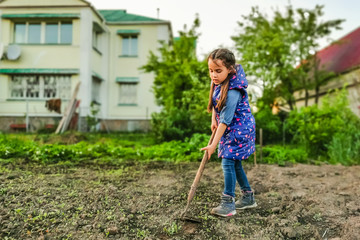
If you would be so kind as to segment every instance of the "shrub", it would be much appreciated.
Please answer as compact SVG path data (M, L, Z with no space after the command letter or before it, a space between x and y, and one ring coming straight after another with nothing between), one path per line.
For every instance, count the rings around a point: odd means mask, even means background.
M330 163L340 163L344 165L360 164L360 135L359 128L353 125L349 125L347 128L343 129L343 132L339 132L335 133L331 140L330 144L327 145L328 149L328 155L330 159Z
M332 163L352 164L357 162L354 159L360 155L358 142L360 138L359 136L358 129L360 129L360 120L348 107L346 88L336 93L334 98L330 99L330 94L323 98L323 105L320 107L316 105L302 108L298 111L291 112L287 122L288 130L294 135L293 143L303 145L310 157L317 159L321 158L323 156L330 157Z
M254 115L255 120L256 124L256 138L259 142L260 137L259 136L260 128L264 129L263 130L263 143L264 145L268 144L272 144L276 143L281 142L282 138L282 122L279 116L277 115L273 115L271 109L267 107L265 107L255 114Z
M283 165L287 162L296 163L308 163L308 155L304 148L296 146L295 146L270 145L272 146L267 146L263 147L263 156L262 163L274 164L275 163L281 165Z
M169 48L168 44L163 44L159 49L161 57L151 51L147 64L142 67L144 71L155 75L153 90L156 101L161 108L161 112L152 114L152 127L155 136L158 141L183 140L196 132L201 133L205 133L210 127L210 116L206 111L210 80L208 76L207 61L199 61L196 56L195 52L195 41L199 35L196 31L200 25L200 21L196 18L193 25L190 30L185 29L179 33L181 37Z
M190 138L188 138L184 141L170 141L155 145L144 145L143 142L139 143L137 139L144 134L139 134L139 136L133 140L122 140L118 138L105 138L101 136L100 141L96 142L93 136L88 138L93 139L89 142L81 141L77 143L69 145L64 145L59 142L52 144L46 144L28 139L21 139L17 137L8 137L5 135L0 135L0 158L6 159L21 158L31 162L46 164L51 164L69 161L75 164L78 163L92 161L107 163L117 164L125 160L148 161L146 160L157 161L171 161L175 162L194 161L201 161L204 152L199 149L206 146L210 136L205 134L195 134ZM212 159L216 159L216 154L214 154ZM38 138L42 141L44 138ZM127 138L130 139L130 134ZM96 143L91 143L93 141Z
M191 135L191 127L190 116L187 110L181 109L172 108L169 112L165 110L159 113L153 113L151 122L152 128L153 133L158 142L173 140L178 140L183 139Z

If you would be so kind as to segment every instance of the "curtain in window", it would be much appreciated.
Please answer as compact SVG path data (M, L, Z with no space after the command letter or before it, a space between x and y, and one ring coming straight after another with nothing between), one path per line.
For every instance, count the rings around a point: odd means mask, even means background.
M23 99L27 98L32 99L48 99L53 98L70 99L71 95L71 75L17 75L19 76L14 75L11 80L10 89L10 97L16 99Z
M131 40L130 49L130 53L129 55L133 56L137 56L138 54L138 39L137 37L133 37L129 40Z
M120 83L119 89L120 87L119 94L119 104L136 104L137 102L137 84L135 83Z
M13 76L10 87L11 87L11 97L14 98L23 98L25 94L26 83L25 82L21 76Z
M130 55L130 38L128 37L123 37L122 40L122 55L126 56Z
M39 77L35 76L26 76L26 97L29 98L39 98L40 94L40 84Z

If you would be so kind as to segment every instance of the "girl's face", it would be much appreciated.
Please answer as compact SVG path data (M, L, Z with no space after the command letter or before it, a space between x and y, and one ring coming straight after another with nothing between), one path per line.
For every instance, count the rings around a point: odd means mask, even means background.
M222 60L218 59L214 60L213 59L209 59L208 61L208 65L210 77L212 81L213 81L215 85L221 84L226 79L228 75L231 71L224 65Z

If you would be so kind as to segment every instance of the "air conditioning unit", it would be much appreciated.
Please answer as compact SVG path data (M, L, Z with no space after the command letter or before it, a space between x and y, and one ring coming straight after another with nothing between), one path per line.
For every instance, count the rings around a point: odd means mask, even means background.
M1 60L5 59L10 61L14 61L19 59L21 55L21 49L19 45L13 44L6 46L5 47L3 43L0 43L0 60Z

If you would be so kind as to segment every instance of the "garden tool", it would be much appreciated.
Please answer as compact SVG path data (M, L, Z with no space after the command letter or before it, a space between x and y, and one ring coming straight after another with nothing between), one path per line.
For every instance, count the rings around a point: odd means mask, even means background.
M199 182L204 170L206 164L208 160L208 154L206 150L205 151L201 162L194 180L192 185L188 194L187 204L185 209L180 218L183 220L187 220L195 222L200 222L196 220L195 220L185 217L184 216L188 209L191 202L195 195L196 190ZM209 146L212 142L216 132L216 130L214 130L208 143Z

